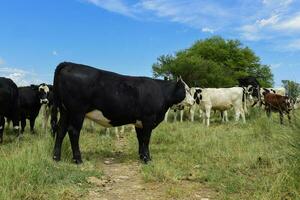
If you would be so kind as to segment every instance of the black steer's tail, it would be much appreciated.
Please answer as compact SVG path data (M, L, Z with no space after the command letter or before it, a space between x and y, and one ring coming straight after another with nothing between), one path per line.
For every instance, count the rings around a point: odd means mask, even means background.
M57 121L58 109L61 108L61 103L59 89L59 77L60 72L64 67L68 65L67 61L62 63L60 63L56 68L54 76L53 87L53 106L51 110L51 120L52 136L55 137L58 128Z

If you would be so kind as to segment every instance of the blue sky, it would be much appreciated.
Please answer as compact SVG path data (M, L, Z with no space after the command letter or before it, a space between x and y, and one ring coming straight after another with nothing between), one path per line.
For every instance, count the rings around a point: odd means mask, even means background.
M188 48L197 40L217 35L221 36L227 39L240 39L243 44L252 48L261 59L261 63L270 65L274 74L276 85L280 85L282 79L288 79L300 82L300 0L226 0L222 1L212 0L76 0L1 0L0 5L0 76L12 77L20 85L43 82L52 83L54 69L61 61L71 61L81 63L124 74L135 75L152 76L151 66L155 62L157 57L163 54L171 54L181 49Z

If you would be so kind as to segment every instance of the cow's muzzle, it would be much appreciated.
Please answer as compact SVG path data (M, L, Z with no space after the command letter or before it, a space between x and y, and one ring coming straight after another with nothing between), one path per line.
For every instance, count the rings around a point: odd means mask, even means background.
M48 104L49 103L48 99L40 99L40 103L43 104Z

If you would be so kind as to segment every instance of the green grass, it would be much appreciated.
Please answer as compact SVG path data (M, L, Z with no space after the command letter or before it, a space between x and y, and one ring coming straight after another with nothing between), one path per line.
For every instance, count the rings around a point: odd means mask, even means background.
M199 183L212 191L217 199L258 199L263 200L300 199L300 123L280 125L277 114L272 115L272 119L267 119L264 113L255 110L246 124L230 122L226 124L221 124L218 119L211 123L211 127L207 128L200 121L179 123L163 123L153 132L150 145L153 161L148 165L143 166L141 172L146 182L162 182L170 186L166 192L171 199L181 199L181 195L189 192L187 187L180 187L181 181L195 183ZM72 164L72 155L68 136L64 141L62 153L62 161L58 163L52 161L53 140L50 135L40 134L41 127L38 120L37 129L38 134L32 135L26 131L24 137L21 141L15 140L16 136L6 131L4 135L4 144L0 145L0 199L80 199L85 196L91 186L86 182L87 177L94 176L101 177L102 173L99 163L103 162L104 158L114 156L117 152L114 134L106 135L102 128L91 129L89 124L85 125L82 131L80 143L84 164L79 166ZM129 148L124 150L121 155L122 162L131 162L137 160L137 141L134 133L127 133L123 135L129 142Z
M213 123L211 127L207 128L201 122L189 123L191 122L179 123L164 123L159 128L154 131L151 144L151 150L153 158L153 162L149 165L145 165L142 172L144 176L145 181L176 182L183 180L188 180L201 183L211 188L217 193L218 199L300 199L299 174L300 169L299 160L300 152L299 139L300 129L294 126L284 125L280 125L277 115L274 115L272 119L267 119L264 114L256 111L252 114L257 116L255 119L249 120L247 124L235 123L231 122L226 124ZM131 142L131 151L136 151L136 140L132 135Z
M4 143L0 147L0 199L10 200L21 199L74 199L79 198L86 193L89 186L86 180L87 177L94 176L100 177L102 173L101 169L97 169L97 162L100 162L99 157L108 155L113 152L112 137L99 134L87 134L84 128L82 136L81 145L84 146L83 155L85 159L85 164L78 166L71 163L71 150L68 138L66 136L62 151L62 162L57 163L52 160L53 140L50 135L39 134L32 135L27 131L21 141L17 140L14 134L5 132L4 139ZM38 124L37 130L40 130L40 124Z

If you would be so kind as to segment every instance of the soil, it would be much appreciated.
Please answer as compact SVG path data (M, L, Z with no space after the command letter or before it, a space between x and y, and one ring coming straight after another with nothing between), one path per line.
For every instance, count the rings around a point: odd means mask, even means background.
M86 180L91 184L91 188L84 199L93 200L162 200L167 199L206 200L215 199L213 192L199 183L191 181L185 180L174 183L150 182L145 182L141 172L142 163L138 161L122 162L118 159L116 153L116 157L105 158L103 163L100 164L99 169L103 170L104 174L101 178L94 177L90 177ZM126 149L127 143L126 138L119 138L116 145L119 149L120 153Z

